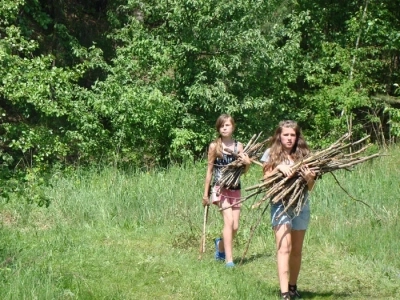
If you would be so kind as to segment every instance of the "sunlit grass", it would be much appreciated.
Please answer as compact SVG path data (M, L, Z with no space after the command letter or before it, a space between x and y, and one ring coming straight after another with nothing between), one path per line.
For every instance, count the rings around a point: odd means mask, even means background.
M216 208L210 207L206 248L202 261L198 260L203 214L201 199L206 165L201 163L193 166L176 167L151 173L121 172L111 168L101 170L81 170L69 175L55 174L51 188L47 192L52 201L48 209L14 202L0 204L0 299L277 299L278 285L276 272L273 235L269 223L269 212L266 213L252 240L243 265L233 270L224 269L224 265L213 260L213 239L221 233L222 221ZM349 197L328 173L320 180L311 194L312 220L306 237L303 264L298 285L308 299L395 299L400 290L400 262L398 258L399 208L399 175L400 151L393 149L388 156L360 166L351 172L334 173L341 185L352 197L367 203L370 207ZM261 211L249 208L254 200L250 199L243 204L241 223L234 250L235 261L240 262L253 226ZM261 168L254 165L243 179L243 187L256 184L261 177Z

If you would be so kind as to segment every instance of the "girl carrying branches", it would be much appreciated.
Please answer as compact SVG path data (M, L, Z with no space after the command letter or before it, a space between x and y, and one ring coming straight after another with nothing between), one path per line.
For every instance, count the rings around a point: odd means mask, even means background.
M303 195L305 202L299 213L294 213L294 208L290 207L283 215L282 212L285 208L285 199L282 199L276 203L271 205L271 221L275 236L277 255L277 266L281 295L282 299L291 299L300 298L300 294L297 290L297 282L300 270L302 255L303 242L310 218L310 210L308 198L307 190ZM265 178L274 172L280 171L284 176L289 177L295 176L291 168L295 163L301 160L309 154L309 149L302 135L300 128L296 122L288 120L280 122L270 143L270 148L266 150L261 160L264 164L263 170ZM300 168L300 174L307 183L308 190L311 190L314 186L316 174L305 165Z
M218 205L219 209L233 206L220 211L224 222L222 233L222 238L215 239L215 259L225 261L227 267L234 267L233 256L233 240L238 230L241 204L236 202L240 201L241 195L241 188L240 183L236 186L227 188L218 184L221 177L221 168L236 160L241 161L245 166L245 173L251 162L247 154L243 152L243 144L231 138L235 128L234 119L229 115L223 114L216 120L216 129L218 133L218 137L214 141L210 143L208 153L208 163L205 181L203 199L203 206L209 205L208 197L211 192L212 203Z

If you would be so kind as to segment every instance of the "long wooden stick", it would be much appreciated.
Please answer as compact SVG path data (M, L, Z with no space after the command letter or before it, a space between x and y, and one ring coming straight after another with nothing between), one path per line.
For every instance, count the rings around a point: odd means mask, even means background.
M198 260L202 259L202 255L205 251L206 247L206 225L208 216L209 206L210 205L206 205L204 208L203 221L203 227L201 239L200 244L200 248Z

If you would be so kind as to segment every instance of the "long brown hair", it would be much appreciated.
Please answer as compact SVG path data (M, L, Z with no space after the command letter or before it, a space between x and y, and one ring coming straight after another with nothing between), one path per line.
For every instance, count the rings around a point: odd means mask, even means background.
M264 166L264 171L272 169L287 159L287 156L283 149L283 147L280 138L283 128L291 128L295 131L296 135L296 139L290 154L294 161L296 162L305 157L310 153L308 146L302 134L300 126L294 121L290 120L286 120L280 122L270 142L269 155L269 159Z
M215 150L215 154L214 152L215 157L223 158L222 157L223 150L222 145L222 140L220 135L219 130L224 124L225 122L229 120L231 123L233 127L234 130L235 128L235 122L233 118L233 117L228 114L221 114L216 121L215 126L216 130L218 134L217 138L213 141L216 145Z

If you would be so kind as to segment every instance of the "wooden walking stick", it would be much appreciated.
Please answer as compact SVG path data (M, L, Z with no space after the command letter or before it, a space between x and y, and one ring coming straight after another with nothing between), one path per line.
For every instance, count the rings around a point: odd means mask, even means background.
M206 241L206 225L208 216L209 206L210 205L206 205L207 206L204 206L203 224L202 237L201 235L200 248L198 260L202 259L202 255L205 251Z

